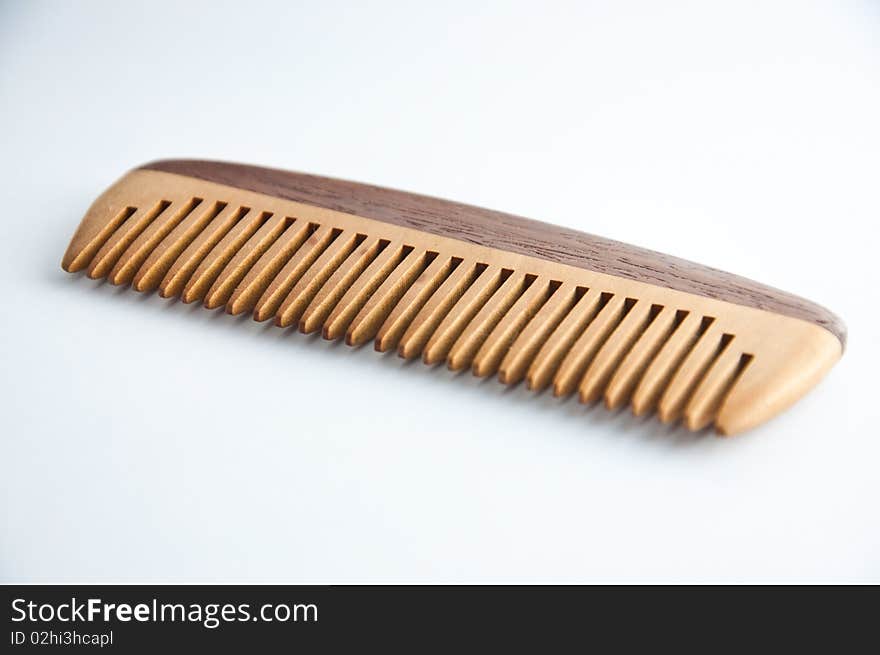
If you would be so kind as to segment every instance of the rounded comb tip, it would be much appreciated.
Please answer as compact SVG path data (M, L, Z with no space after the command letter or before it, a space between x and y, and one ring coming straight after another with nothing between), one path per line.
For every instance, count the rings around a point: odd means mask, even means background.
M741 433L769 420L793 404L813 388L843 355L843 345L834 333L800 320L800 333L785 341L785 346L766 353L750 362L723 401L714 421L716 432L728 436Z

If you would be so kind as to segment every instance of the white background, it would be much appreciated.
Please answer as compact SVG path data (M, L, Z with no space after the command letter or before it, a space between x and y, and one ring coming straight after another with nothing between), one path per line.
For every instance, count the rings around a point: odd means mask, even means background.
M880 194L880 4L869 1L792 2L360 3L0 2L0 191L2 195L0 439L0 579L7 581L502 582L663 581L880 581L877 253ZM68 240L92 199L126 170L151 159L179 156L236 160L376 183L531 216L708 263L810 297L839 313L851 329L847 355L814 392L783 416L741 438L721 439L580 406L376 354L67 275L58 266Z

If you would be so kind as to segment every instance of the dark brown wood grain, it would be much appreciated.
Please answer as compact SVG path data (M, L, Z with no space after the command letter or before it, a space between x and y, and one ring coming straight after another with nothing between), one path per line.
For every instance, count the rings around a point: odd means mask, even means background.
M812 322L832 332L845 344L846 328L837 316L819 305L789 293L722 271L664 254L543 222L445 200L364 184L306 174L233 163L179 159L152 162L140 168L185 175L290 200L357 215L477 244L532 256L551 261L738 304L762 309Z

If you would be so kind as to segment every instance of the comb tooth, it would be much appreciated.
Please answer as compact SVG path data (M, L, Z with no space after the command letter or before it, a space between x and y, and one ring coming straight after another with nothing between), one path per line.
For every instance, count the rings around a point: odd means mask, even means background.
M602 305L603 296L597 289L590 289L585 291L577 301L572 309L552 333L547 341L539 351L531 365L526 377L528 388L539 392L549 385L561 362L578 337L593 318Z
M296 323L306 308L326 281L355 248L358 244L359 235L352 231L344 231L338 236L303 274L282 303L275 315L275 323L282 328Z
M228 313L235 315L248 311L252 311L270 283L275 279L281 269L293 256L307 239L315 226L304 221L296 221L289 224L283 233L266 251L257 261L236 287L227 304Z
M679 419L690 396L713 359L718 355L719 349L724 343L723 337L715 331L710 329L702 335L682 362L660 399L658 406L658 416L665 423L670 423Z
M536 354L548 337L557 327L562 319L569 313L576 301L576 288L572 285L565 283L555 290L547 302L527 325L516 339L502 361L499 371L499 379L506 384L516 384L522 380L526 373Z
M62 268L66 271L72 273L77 272L87 267L100 249L115 232L137 211L136 207L128 206L118 211L112 220L105 225L90 239L84 244L72 242L62 261ZM98 212L90 209L91 216L93 211ZM88 220L88 215L84 220Z
M701 430L713 421L725 395L748 360L748 356L744 356L740 350L736 349L731 340L719 355L704 376L685 409L685 423L690 430Z
M214 281L204 298L205 307L211 309L224 305L230 298L235 288L255 263L278 238L290 223L281 215L269 215L268 219L232 257Z
M542 277L534 280L495 327L479 349L472 363L472 369L474 374L481 377L494 374L498 369L505 354L522 329L539 310L548 298L548 293L550 286L550 280Z
M587 367L596 353L601 347L608 335L619 322L625 312L625 298L620 295L615 295L609 299L606 305L601 309L575 342L561 363L554 379L554 396L564 396L573 392L582 378Z
M675 329L649 365L644 375L638 384L632 398L632 408L635 415L640 416L652 410L684 355L693 344L698 335L700 328L700 316L690 312Z
M241 248L268 219L268 214L256 212L250 212L227 232L202 260L186 283L182 293L183 302L187 303L202 299L217 277L233 257Z
M168 234L152 251L134 276L133 281L133 287L137 290L142 292L151 291L157 287L172 264L193 240L227 205L222 202L215 202L210 206L202 207L200 211L193 210L175 227Z
M202 198L192 198L180 206L173 205L158 219L153 221L140 233L119 258L108 276L110 282L117 285L130 283L137 271L157 245L187 216L202 202Z
M141 233L171 205L171 201L163 200L156 203L145 210L138 209L113 232L91 260L88 271L88 276L93 279L101 278L108 274L122 254Z
M502 269L502 276L504 280L482 308L476 314L464 331L454 343L448 355L448 367L452 370L461 370L471 366L474 358L481 347L493 330L524 291L527 285L527 278L525 274L517 274L509 269Z
M376 350L383 352L397 347L402 335L415 316L428 299L448 276L455 265L452 257L441 255L437 255L417 278L413 282L382 324L377 333L375 343Z
M669 308L663 307L626 356L611 380L605 392L605 404L610 409L615 409L627 402L641 375L669 335L674 327L676 312Z
M346 343L353 346L365 344L376 336L386 319L412 285L428 266L431 255L424 250L411 250L379 286L353 318L346 331Z
M596 401L601 395L605 387L618 365L636 340L642 333L650 320L651 304L642 300L636 302L629 310L624 318L607 339L589 366L579 386L579 395L581 402L588 404Z
M304 312L299 322L299 330L307 334L321 328L325 320L347 291L379 253L389 242L376 238L364 240L340 265L323 286Z
M434 332L451 309L465 293L478 275L479 271L477 263L472 261L462 261L429 299L417 314L407 328L400 340L398 348L398 355L407 359L418 357Z
M159 286L159 292L162 297L170 297L179 295L197 267L220 241L249 212L249 208L227 205L193 240L174 261Z
M349 288L330 314L325 323L322 332L323 339L334 340L344 335L349 325L361 309L391 273L413 249L398 241L385 246L363 273Z
M277 275L271 280L255 305L253 311L255 320L263 321L275 315L284 300L305 272L338 236L341 232L328 226L319 226L283 266Z
M477 278L451 309L431 336L426 345L423 354L423 359L426 364L432 365L446 359L452 346L466 328L475 315L497 289L501 282L503 270L495 266L487 266L480 271Z

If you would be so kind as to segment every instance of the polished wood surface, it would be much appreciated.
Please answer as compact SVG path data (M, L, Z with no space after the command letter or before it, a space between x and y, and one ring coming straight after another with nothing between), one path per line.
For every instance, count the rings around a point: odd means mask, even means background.
M808 300L745 278L682 259L597 236L526 218L426 196L348 181L236 163L176 159L151 162L140 168L186 175L281 198L357 215L489 247L496 248L737 304L758 308L808 321L824 327L845 344L846 330L841 320L830 311Z

